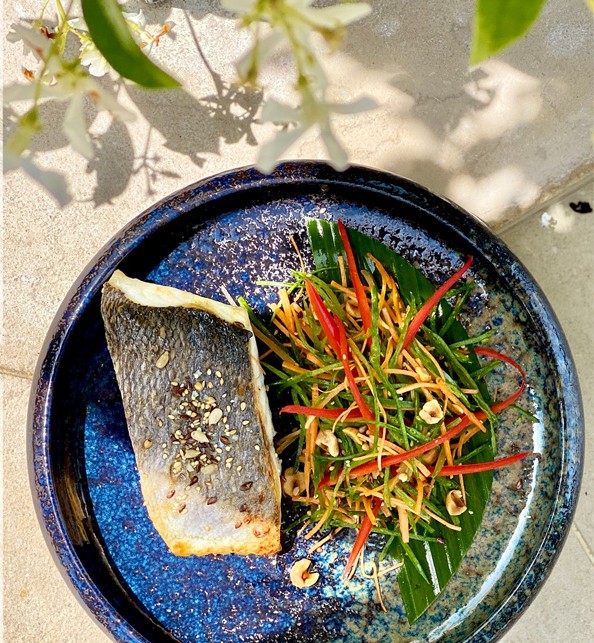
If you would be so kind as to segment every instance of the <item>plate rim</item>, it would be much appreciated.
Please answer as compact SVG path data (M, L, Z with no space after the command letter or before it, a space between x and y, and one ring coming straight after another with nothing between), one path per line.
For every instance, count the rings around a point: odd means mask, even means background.
M532 276L510 249L478 218L447 198L433 192L415 182L391 173L355 164L341 173L325 163L316 161L287 161L278 165L271 174L263 175L253 165L226 171L197 181L172 193L137 215L108 240L85 267L64 298L49 328L37 361L30 395L27 422L29 480L37 516L47 545L57 566L78 600L109 635L123 641L150 641L127 621L98 588L79 558L69 538L55 491L48 450L54 379L69 336L88 303L117 265L131 251L158 230L192 210L241 190L311 183L342 185L379 193L410 203L455 231L456 235L476 247L477 243L472 238L478 229L481 237L487 239L492 250L482 252L491 265L498 266L493 257L495 253L509 261L514 285L529 297L522 304L535 317L553 322L542 331L547 340L547 352L551 352L567 367L559 375L558 389L565 394L560 396L561 462L553 510L546 525L540 545L514 587L499 606L479 628L464 641L478 643L499 639L525 611L547 579L566 540L578 500L584 460L584 431L583 408L575 364L561 326L548 300ZM448 212L451 217L443 218L426 204ZM460 222L470 223L469 230L460 229ZM573 461L568 457L570 452L576 456Z

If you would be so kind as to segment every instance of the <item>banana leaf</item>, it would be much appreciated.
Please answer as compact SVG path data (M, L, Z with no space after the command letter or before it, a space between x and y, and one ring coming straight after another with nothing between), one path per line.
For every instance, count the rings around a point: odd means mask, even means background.
M493 471L464 476L468 510L459 516L457 521L462 531L456 532L434 521L434 532L430 534L419 527L416 534L436 537L442 542L411 540L407 546L395 539L389 548L389 553L404 562L398 576L399 587L409 623L418 619L438 596L455 573L470 546L479 527L490 493L493 477ZM371 253L397 281L403 300L417 308L435 292L435 286L408 261L383 244L353 229L348 229L349 237L359 268L367 270L373 275L377 272L374 265L366 255ZM337 263L337 256L345 253L336 224L323 220L307 219L307 228L315 265L322 279L328 281L340 279ZM488 433L478 433L468 444L468 453L478 450L467 462L482 462L495 459L495 442L493 429L487 422ZM449 344L467 339L468 335L460 322L456 321L447 328L444 338ZM451 306L443 299L437 309L436 325L438 330L451 313ZM470 349L470 371L478 369L479 363L474 352ZM436 485L437 493L445 496L447 482ZM488 400L485 387L481 382L480 387L484 398Z

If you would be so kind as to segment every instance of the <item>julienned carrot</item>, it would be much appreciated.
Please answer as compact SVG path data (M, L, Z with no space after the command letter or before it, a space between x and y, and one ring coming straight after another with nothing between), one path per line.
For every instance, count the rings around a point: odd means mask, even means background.
M361 414L359 410L355 408L320 408L298 405L287 405L280 409L280 413L287 413L300 414L329 419L337 419L344 414L345 419L357 419L361 417Z
M531 451L515 454L515 455L486 462L480 463L462 464L442 467L437 474L437 476L452 476L462 474L469 474L487 471L507 466L524 458L531 454ZM433 467L426 467L433 473Z
M442 298L465 273L472 264L473 257L469 256L465 264L438 288L419 310L413 318L409 326L401 349L406 350L416 335L421 326L434 308Z
M343 578L348 578L349 574L370 534L373 524L367 513L366 513L363 518L353 547L343 573ZM378 514L382 504L382 500L378 498L374 497L372 501L372 510L374 517Z
M380 467L385 468L398 464L427 452L453 438L472 423L468 416L463 416L459 423L447 430L444 434L425 444L403 453L382 458ZM503 360L517 369L522 378L520 385L516 391L507 398L491 406L491 411L496 413L515 403L524 390L526 384L524 371L516 361L491 349L474 349L479 353ZM349 473L349 478L354 478L374 472L379 471L377 459L352 468ZM318 483L318 489L322 489L331 482L329 474ZM488 417L484 411L480 410L473 415L480 421L484 420ZM340 475L340 469L336 475Z
M305 280L306 290L313 310L331 347L338 356L340 351L338 330L332 316L326 307L321 297L313 285L309 280Z
M360 411L362 418L368 421L375 421L375 414L370 410L359 389L349 363L349 359L350 351L348 347L346 330L341 320L335 314L334 322L338 330L339 340L339 358L342 362L349 387Z
M357 265L349 239L347 230L343 222L339 220L337 224L340 236L345 250L350 277L356 296L364 330L367 332L370 330L372 323L372 317L368 299L359 275Z

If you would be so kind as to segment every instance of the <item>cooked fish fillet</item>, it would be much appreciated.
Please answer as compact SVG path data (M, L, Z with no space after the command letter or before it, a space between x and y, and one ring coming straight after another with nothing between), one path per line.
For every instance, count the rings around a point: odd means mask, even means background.
M157 530L173 553L180 556L214 554L272 554L280 550L280 469L273 445L274 432L255 340L246 311L242 308L221 303L176 289L139 281L116 271L103 288L101 306L108 345L122 397L128 428L138 467L142 492L149 515Z

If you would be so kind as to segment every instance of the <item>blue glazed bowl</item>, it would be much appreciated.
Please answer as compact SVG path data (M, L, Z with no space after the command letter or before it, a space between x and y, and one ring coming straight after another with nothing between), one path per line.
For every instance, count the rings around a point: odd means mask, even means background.
M340 174L323 164L289 161L265 177L253 169L242 169L201 181L164 200L135 219L101 250L70 291L49 333L37 369L29 413L31 482L40 520L59 567L84 604L116 640L127 641L489 641L499 637L523 611L547 577L568 532L579 489L583 452L582 409L574 365L558 322L537 285L511 252L478 221L451 203L404 179L356 166ZM307 251L304 216L344 220L349 225L378 238L413 262L436 284L452 271L462 255L473 254L474 290L463 321L472 333L494 328L491 345L523 362L529 384L520 404L536 418L530 420L505 411L497 431L498 451L503 456L521 447L542 455L525 465L496 472L492 493L482 524L460 569L431 608L413 625L407 624L394 573L382 582L388 612L379 611L372 580L360 579L346 585L338 581L353 537L338 538L314 557L322 579L305 593L288 583L288 568L308 550L305 541L286 533L282 553L274 557L211 556L179 559L170 554L152 526L144 508L118 390L99 312L100 288L116 268L136 277L222 299L222 285L235 297L242 295L264 316L274 289L256 285L258 280L285 280L298 263L289 238L293 236ZM505 394L506 379L495 372L489 384Z

